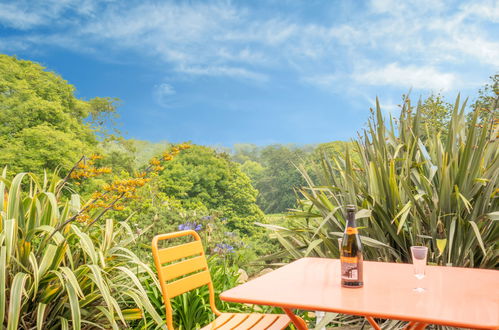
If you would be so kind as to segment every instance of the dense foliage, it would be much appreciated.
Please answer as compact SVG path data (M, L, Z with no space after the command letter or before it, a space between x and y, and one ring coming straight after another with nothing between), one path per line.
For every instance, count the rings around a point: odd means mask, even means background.
M184 208L188 209L215 210L220 212L227 221L227 225L230 229L239 231L247 235L252 234L255 230L254 222L262 221L263 215L255 203L257 192L251 185L249 178L240 170L238 164L231 162L226 154L216 152L210 148L199 146L194 146L173 161L168 163L158 179L158 190L168 196L178 199Z
M66 222L81 211L77 194L65 199L63 192L66 183L55 174L40 181L33 175L22 173L9 180L4 170L0 184L0 327L11 330L22 329L96 329L117 329L126 327L128 320L141 319L146 312L159 326L163 324L161 318L151 304L142 283L142 277L156 278L151 268L140 260L129 248L133 244L134 236L126 223L116 223L109 219L95 226L88 226L84 223ZM23 192L23 186L30 188Z
M441 131L428 137L427 128L422 122L423 108L421 102L414 110L409 99L405 100L397 125L391 119L387 124L378 106L361 138L355 142L354 149L361 156L359 162L352 161L351 152L324 160L319 182L314 184L309 178L310 185L301 191L303 196L302 207L290 216L295 220L290 229L274 228L281 241L294 258L305 255L338 256L336 240L344 227L343 206L347 204L358 204L361 232L366 248L366 259L408 262L410 258L409 246L425 244L430 248L429 262L447 265L494 268L498 266L498 256L499 228L497 223L499 204L499 141L491 135L492 120L478 125L479 113L475 112L470 122L466 122L465 105L461 105L458 98L452 112L450 122Z
M68 169L84 154L89 154L96 150L98 132L103 132L101 124L112 116L115 110L114 100L106 98L96 98L89 101L80 100L75 97L75 88L57 75L51 72L45 71L43 67L35 63L0 54L0 123L0 167L7 165L12 173L27 171L42 173L44 169L54 169L58 166Z
M272 214L286 212L290 209L294 208L297 204L298 197L296 192L298 188L306 185L306 181L296 168L300 165L310 170L317 166L324 155L330 156L336 154L344 152L346 147L351 142L335 141L314 145L282 145L276 144L263 147L259 147L251 144L236 144L233 149L231 155L231 159L241 164L241 170L249 176L252 184L259 192L257 200L258 206L267 214Z
M257 200L258 206L266 213L277 213L284 212L296 205L296 195L294 189L306 184L302 177L296 169L296 165L305 161L310 148L299 148L295 146L273 145L265 147L259 147L249 144L239 144L234 147L232 159L242 164L241 169L251 178L253 186L258 190L259 194Z

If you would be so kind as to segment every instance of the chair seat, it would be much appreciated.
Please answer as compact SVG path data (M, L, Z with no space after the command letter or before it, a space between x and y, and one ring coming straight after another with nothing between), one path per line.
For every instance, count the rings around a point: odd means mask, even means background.
M238 313L223 313L208 325L202 328L202 330L218 329L220 330L239 329L243 330L247 329L258 330L262 330L266 329L273 330L280 330L285 328L291 321L287 315L283 314L260 314L254 313L250 314Z

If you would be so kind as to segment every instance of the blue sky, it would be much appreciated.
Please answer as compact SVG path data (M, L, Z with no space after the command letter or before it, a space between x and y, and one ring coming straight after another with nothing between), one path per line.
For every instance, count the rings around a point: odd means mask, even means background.
M351 139L363 126L377 95L380 100L385 113L396 112L402 94L410 91L414 98L427 96L429 92L439 92L452 99L458 93L474 98L478 89L499 69L499 1L442 1L434 0L404 1L389 0L369 1L303 1L281 0L255 1L142 1L82 0L0 1L0 52L39 62L61 75L77 88L79 97L87 99L98 96L118 97L123 102L119 108L121 127L127 137L155 141L191 141L202 144L231 145L235 143L253 143L261 145L276 143L313 143Z

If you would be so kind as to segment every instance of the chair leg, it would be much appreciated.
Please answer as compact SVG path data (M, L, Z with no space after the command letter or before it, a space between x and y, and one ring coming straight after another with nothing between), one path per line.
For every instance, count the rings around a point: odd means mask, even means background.
M381 330L381 328L373 318L369 316L365 316L365 317L367 320L375 330Z
M424 330L428 324L420 322L412 321L410 321L404 328L404 330Z
M296 316L291 310L292 309L284 308L283 309L288 316L291 320L292 322L298 330L308 330L308 327L304 320Z

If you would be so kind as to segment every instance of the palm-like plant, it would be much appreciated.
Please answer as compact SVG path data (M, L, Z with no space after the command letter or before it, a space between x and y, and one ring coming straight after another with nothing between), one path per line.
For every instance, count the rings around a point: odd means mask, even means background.
M365 257L372 260L409 261L410 245L423 244L430 248L430 262L441 264L476 267L498 267L499 217L498 183L499 171L499 141L490 139L490 122L483 125L478 124L478 111L468 123L464 112L465 104L461 105L458 96L446 131L429 136L422 122L421 104L414 109L407 98L404 103L398 121L391 119L386 123L378 103L375 111L362 135L354 143L354 150L347 150L346 154L323 160L318 183L313 182L303 168L300 168L309 185L300 191L304 198L301 202L301 209L288 214L293 223L289 228L270 226L286 249L287 253L293 257L312 255L327 257L338 256L338 247L336 238L341 236L345 224L341 207L347 204L355 204L361 209L356 216L360 219L362 239L365 245ZM359 161L352 160L353 154Z
M79 197L73 194L70 198L65 198L64 182L55 174L51 176L45 175L42 182L32 174L22 173L8 181L5 169L0 181L0 327L10 330L21 329L110 329L126 328L128 320L140 318L146 313L158 324L162 324L161 318L151 304L141 281L143 274L155 280L153 271L126 247L134 241L134 235L125 222L115 223L109 219L101 226L84 226L76 222L65 222L80 212Z

